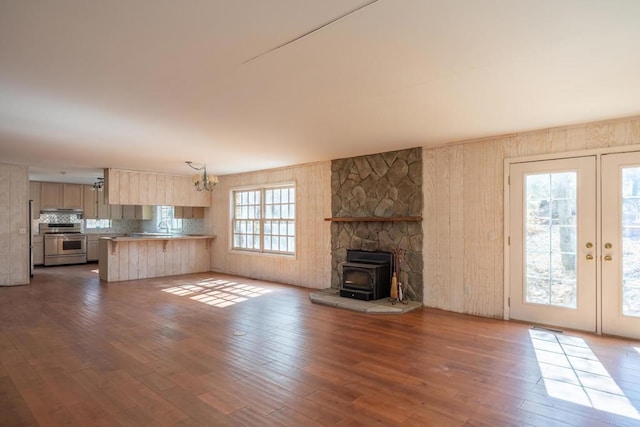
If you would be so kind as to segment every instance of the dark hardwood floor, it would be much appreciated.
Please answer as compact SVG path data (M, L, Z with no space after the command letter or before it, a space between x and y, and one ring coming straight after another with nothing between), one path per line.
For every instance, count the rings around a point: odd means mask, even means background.
M429 309L402 315L368 315L310 304L307 289L215 274L202 274L106 284L99 282L96 264L37 269L31 286L0 288L0 425L209 426L328 426L561 426L640 425L640 342L571 332L558 335L518 323L466 316Z

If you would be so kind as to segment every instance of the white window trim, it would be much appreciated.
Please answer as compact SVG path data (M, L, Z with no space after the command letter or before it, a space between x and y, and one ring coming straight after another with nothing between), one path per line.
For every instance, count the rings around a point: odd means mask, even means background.
M297 185L296 181L285 181L276 183L246 185L229 188L228 193L228 214L229 214L227 227L228 237L228 253L242 255L251 255L295 259L297 258L299 237L298 222L298 212L299 198ZM296 249L293 253L277 252L260 250L244 249L237 249L233 247L233 232L234 210L235 205L234 198L234 192L260 189L260 190L273 188L286 187L293 186L295 190L295 215L294 219L295 225L295 245ZM262 248L263 242L260 243Z

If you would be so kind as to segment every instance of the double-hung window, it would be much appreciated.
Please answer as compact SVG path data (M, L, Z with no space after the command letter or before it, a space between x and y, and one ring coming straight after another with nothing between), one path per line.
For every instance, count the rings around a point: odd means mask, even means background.
M296 235L295 216L295 186L291 184L283 185L234 190L232 194L232 249L291 255L295 254L295 239Z

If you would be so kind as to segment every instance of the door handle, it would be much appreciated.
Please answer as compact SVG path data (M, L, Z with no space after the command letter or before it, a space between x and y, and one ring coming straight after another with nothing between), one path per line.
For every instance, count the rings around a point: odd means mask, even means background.
M590 261L591 259L592 261L594 257L592 256L594 255L588 254L586 255L586 259Z
M604 256L604 261L608 261L606 262L612 261L612 256L608 255Z
M587 242L585 246L589 249L593 247L593 243L591 242Z
M612 244L610 243L605 243L604 247L606 248L604 249L610 249L612 248Z

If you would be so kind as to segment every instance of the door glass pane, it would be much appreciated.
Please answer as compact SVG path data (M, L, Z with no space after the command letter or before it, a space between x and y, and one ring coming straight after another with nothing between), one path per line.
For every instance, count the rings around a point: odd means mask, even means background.
M623 315L640 317L640 167L627 167L622 169L622 257L622 284L623 288L622 297Z
M563 172L527 175L525 183L526 199L525 254L526 259L525 272L525 302L573 308L577 308L577 260L576 256L577 240L577 200L576 193L577 172Z

